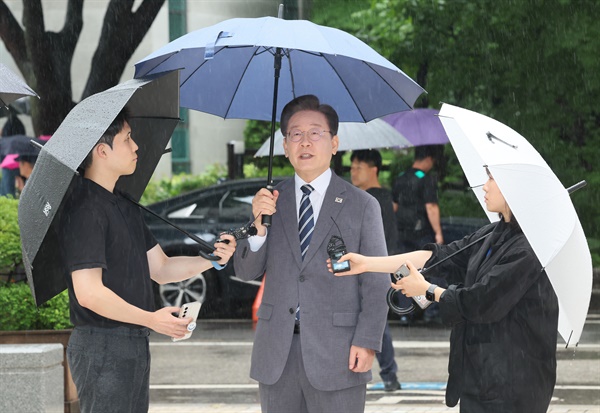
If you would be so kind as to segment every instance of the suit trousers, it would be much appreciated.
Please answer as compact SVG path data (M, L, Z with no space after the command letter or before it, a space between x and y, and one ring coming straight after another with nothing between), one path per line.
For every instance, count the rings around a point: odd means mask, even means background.
M339 412L350 413L364 413L366 398L366 384L335 391L322 391L315 388L309 382L303 365L300 334L294 334L290 351L284 370L280 379L274 385L259 384L262 413L335 413Z

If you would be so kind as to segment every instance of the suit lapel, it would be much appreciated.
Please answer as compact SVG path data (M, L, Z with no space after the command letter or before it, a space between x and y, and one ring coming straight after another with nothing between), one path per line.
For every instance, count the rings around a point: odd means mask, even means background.
M312 259L320 248L327 248L326 244L329 240L327 237L330 233L335 220L345 204L345 200L344 196L346 191L341 178L334 174L332 175L330 183L324 197L323 201L308 250L302 264L305 265ZM298 243L297 241L299 251L299 240ZM337 229L334 231L337 233Z

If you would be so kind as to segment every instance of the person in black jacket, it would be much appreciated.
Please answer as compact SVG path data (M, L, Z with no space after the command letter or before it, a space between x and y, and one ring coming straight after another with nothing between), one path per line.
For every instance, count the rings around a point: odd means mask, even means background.
M512 213L491 174L487 170L489 178L484 186L486 207L490 212L498 212L501 218L499 222L490 224L463 239L447 245L429 244L419 251L388 257L367 257L357 254L346 254L339 261L350 260L352 270L338 275L348 275L365 271L378 272L394 271L405 262L409 266L410 274L391 286L408 296L426 295L429 299L439 302L442 321L452 326L448 383L446 393L446 405L455 406L460 399L460 411L464 413L477 412L495 413L516 412L546 413L549 405L556 380L556 356L558 317L558 300L549 279ZM449 284L447 290L427 282L416 269L430 266L487 234L483 241L438 265L430 271L438 276L445 276Z

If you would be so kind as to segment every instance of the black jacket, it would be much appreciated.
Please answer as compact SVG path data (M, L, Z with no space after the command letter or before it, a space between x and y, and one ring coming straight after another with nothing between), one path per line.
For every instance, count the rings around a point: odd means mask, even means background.
M448 383L445 400L448 406L455 406L460 398L462 412L546 412L551 399L556 379L556 356L558 317L558 300L546 274L520 228L501 222L484 227L475 233L448 245L427 245L434 252L426 267L488 233L493 232L487 239L432 269L433 275L446 277L450 286L442 295L440 301L440 314L444 322L452 326Z

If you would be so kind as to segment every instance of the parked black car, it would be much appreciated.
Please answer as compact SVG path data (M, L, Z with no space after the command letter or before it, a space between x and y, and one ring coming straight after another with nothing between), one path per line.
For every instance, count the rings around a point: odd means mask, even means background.
M193 234L212 244L223 231L239 228L248 223L252 216L251 201L256 192L267 184L265 178L228 181L180 195L148 206L151 210ZM211 269L182 282L156 286L157 304L164 306L178 306L189 301L201 301L203 305L200 313L203 317L222 316L249 318L251 314L251 307L261 282L260 280L245 282L235 276L233 265L231 262L225 269L218 271ZM167 255L183 255L194 256L198 255L199 247L195 242L182 233L145 211L146 222ZM283 178L274 178L275 184Z
M257 178L228 181L171 198L148 206L151 210L193 234L212 244L221 232L239 228L248 223L252 216L251 201L256 192L266 184L266 178ZM203 303L201 311L202 317L227 317L250 318L254 299L260 285L260 279L248 282L243 281L236 277L234 266L230 263L222 272L210 269L186 281L158 286L156 284L156 299L159 306L178 306L189 301L199 301ZM145 211L145 219L156 238L167 255L198 255L199 248L197 244L182 233ZM474 231L487 222L481 219L451 217L441 219L445 241L450 242ZM275 185L285 178L274 178Z

